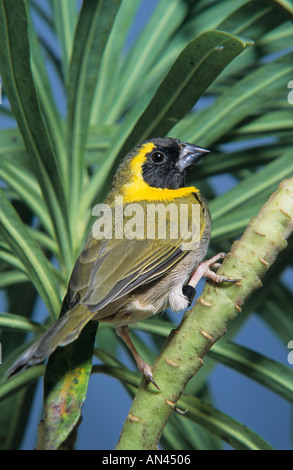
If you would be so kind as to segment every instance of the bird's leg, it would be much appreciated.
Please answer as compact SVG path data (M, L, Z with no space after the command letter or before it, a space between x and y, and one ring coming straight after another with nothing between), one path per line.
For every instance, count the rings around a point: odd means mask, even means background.
M210 259L201 263L197 268L187 285L183 289L185 288L186 294L189 299L191 296L191 288L193 288L195 294L195 287L201 279L202 277L206 277L212 280L217 283L226 282L234 283L239 281L241 279L228 279L223 276L218 274L211 270L211 268L218 268L222 265L217 262L221 259L225 258L226 253L221 252ZM188 294L187 287L189 290L189 296Z
M152 382L155 387L159 390L160 390L153 377L151 366L140 357L138 353L133 344L129 335L129 331L128 326L123 326L119 327L116 327L116 331L118 335L122 338L132 353L135 360L138 368L143 375L150 381Z

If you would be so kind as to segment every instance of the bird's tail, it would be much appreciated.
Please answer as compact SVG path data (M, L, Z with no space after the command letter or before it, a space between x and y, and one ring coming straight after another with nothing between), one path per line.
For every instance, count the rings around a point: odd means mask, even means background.
M42 362L55 351L58 346L64 346L74 341L79 335L84 327L92 318L92 316L85 306L78 305L59 318L53 326L47 331L21 355L8 370L7 375L9 377L31 366Z

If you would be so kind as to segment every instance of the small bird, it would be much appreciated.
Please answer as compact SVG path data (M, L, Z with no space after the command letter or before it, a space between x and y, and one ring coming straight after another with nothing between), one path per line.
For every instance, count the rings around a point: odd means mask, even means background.
M211 278L216 282L236 282L218 275L209 268L219 266L217 261L226 255L222 252L209 260L201 263L207 252L211 234L211 217L206 201L194 186L185 186L188 170L209 152L198 146L169 137L151 139L134 148L121 162L114 177L111 190L93 227L76 262L70 279L66 296L69 309L51 328L24 352L8 371L8 377L28 367L44 361L59 346L64 346L77 339L81 331L90 320L111 323L130 349L142 374L158 388L153 378L151 366L140 357L129 337L128 325L139 321L162 311L169 306L175 312L183 311L190 305L195 293L195 286L203 276Z

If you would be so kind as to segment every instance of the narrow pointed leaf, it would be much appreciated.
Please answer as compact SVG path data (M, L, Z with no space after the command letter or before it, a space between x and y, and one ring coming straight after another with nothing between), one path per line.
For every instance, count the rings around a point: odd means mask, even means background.
M61 56L63 73L65 81L66 81L68 73L68 69L71 56L74 34L77 18L77 6L75 1L69 0L51 0L51 2L53 13L53 19L56 32L60 42L61 50Z
M111 147L105 158L105 162L94 176L86 191L86 204L90 204L97 194L97 188L101 188L101 194L109 184L113 176L115 165L113 166L114 160L118 161L137 144L148 138L166 135L171 128L192 108L205 90L227 65L245 49L251 43L224 32L218 31L208 31L192 41L181 53L160 85L150 103L145 105L145 109L137 120L137 113L130 114L115 136L115 142Z
M272 4L276 5L275 6L280 8L288 17L292 22L293 16L293 8L292 1L290 0L272 0Z
M89 379L92 367L92 360L97 323L91 321L83 330L78 339L64 348L58 348L50 357L46 369L44 380L44 428L45 430L44 443L45 450L57 450L68 437L74 429L80 419L82 406L86 397Z
M281 23L285 21L285 16L265 2L254 2L248 1L242 6L226 18L219 26L220 29L227 30L234 34L240 34L251 37L254 40L261 38L269 31L273 29Z
M114 87L122 84L120 73L120 64L122 52L125 45L125 41L140 3L140 0L133 0L130 2L127 0L123 0L117 15L110 35L104 53L97 84L95 94L92 110L91 122L100 124L104 121L107 110L111 112L116 105L116 101L108 97L113 93ZM120 88L120 94L123 94Z
M2 273L0 273L0 288L3 289L7 287L8 286L12 286L23 282L27 282L28 280L28 276L24 273L20 271L10 270Z
M21 154L25 153L25 148L21 134L17 128L10 129L5 129L0 131L0 155L11 154L17 154L21 153ZM25 157L24 160L25 161Z
M188 395L183 395L178 402L179 409L187 410L184 418L193 421L231 445L236 449L241 450L273 450L273 448L260 436L246 426L201 400L196 397ZM120 367L106 364L108 365L98 365L93 367L93 372L98 373L104 373L121 380L127 389L130 385L137 387L139 383L139 375Z
M8 313L0 313L0 329L12 329L24 332L28 332L39 333L46 331L46 327L19 315Z
M209 351L209 356L218 361L242 373L275 392L287 400L293 403L293 370L258 353L242 346L225 341L220 341Z
M57 155L65 193L67 196L68 161L65 143L65 128L62 121L60 112L54 99L47 73L44 58L41 50L40 43L33 28L32 24L30 24L29 33L30 33L31 63L32 71L39 97L42 110L47 126L47 131L50 136L50 140L53 146L55 154Z
M53 150L47 131L40 105L38 95L32 75L26 3L22 0L15 3L5 0L0 0L0 39L1 43L0 54L0 71L3 82L13 113L16 119L35 172L44 195L44 199L49 211L61 246L62 246L64 259L68 266L72 264L71 257L69 250L70 243L66 212L66 204L57 156ZM14 33L17 24L17 34Z
M164 136L196 103L200 97L208 87L229 63L236 57L251 43L230 34L219 31L207 31L191 42L181 53L162 82L147 108L139 119L122 149L121 153L125 153L126 149L131 150L137 143L152 137Z
M12 252L16 254L26 270L27 274L35 286L46 305L51 315L56 318L60 308L60 299L57 286L51 271L50 266L43 253L33 239L11 204L0 189L0 233L10 248Z
M44 203L39 186L32 174L14 163L16 162L12 160L10 161L3 158L0 161L0 176L10 188L14 189L15 191L39 219L49 234L53 235L53 227Z
M141 83L157 57L168 45L168 40L175 34L187 11L187 5L180 0L160 0L157 4L150 19L147 23L125 58L124 63L111 100L111 106L108 107L106 117L108 123L117 122L123 115L133 97L133 91L140 89Z
M34 162L38 173L46 171L50 176L56 187L60 184L59 196L61 196L62 187L60 180L60 174L57 161L56 156L52 151L41 112L37 94L30 66L30 51L28 31L28 22L25 2L21 0L14 5L6 0L1 0L0 7L1 35L0 68L4 86L12 108L14 116L16 117L26 145ZM18 34L13 34L10 28L14 27L18 23ZM45 148L47 152L45 159L44 152Z
M83 178L84 162L83 157L91 111L91 107L104 48L108 38L117 12L122 0L114 0L110 2L106 0L93 1L91 0L84 0L76 29L72 56L69 71L69 78L67 87L68 97L68 152L70 160L71 188L71 200L72 216L76 217L77 210L80 200L81 190Z
M258 110L260 106L268 102L281 93L285 93L289 81L293 73L293 54L290 53L277 60L261 66L243 78L234 85L228 89L209 107L197 113L196 125L193 123L187 130L183 120L173 130L174 136L180 136L180 138L186 141L196 142L203 146L209 146L219 139L245 118Z
M179 400L178 407L180 408L187 409L186 418L190 419L199 424L222 439L236 449L241 450L274 450L264 439L249 428L208 404L203 402L197 398L192 396L184 396Z
M269 189L271 190L276 188L279 182L284 178L291 177L293 174L293 166L292 151L288 149L288 151L260 171L251 175L231 190L215 200L211 202L210 207L213 216L213 220L219 219L225 214L256 196L262 192Z
M23 381L21 377L14 377L18 380L7 382L5 374L8 369L21 353L23 353L26 346L23 342L26 334L18 330L15 332L3 329L1 333L2 355L3 362L0 368L0 394L2 398L0 402L0 444L1 450L18 449L23 440L24 432L29 419L31 408L34 398L34 392L36 384L36 379L31 381L32 375L36 373L36 370L30 370L28 375L21 376L25 379ZM32 283L16 284L15 286L6 288L7 302L8 309L18 315L24 315L28 317L31 313L33 309L37 295ZM9 394L2 394L2 386L8 391L6 387L10 389ZM19 383L18 379L22 380L22 386L18 388Z
M4 378L0 383L0 401L6 399L21 389L28 386L29 383L35 382L38 378L42 376L44 372L44 366L40 365L28 369L7 380Z

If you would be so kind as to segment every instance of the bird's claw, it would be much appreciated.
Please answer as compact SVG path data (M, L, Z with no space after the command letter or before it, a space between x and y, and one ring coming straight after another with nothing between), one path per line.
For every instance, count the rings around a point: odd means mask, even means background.
M146 378L149 381L160 391L160 389L156 382L155 381L153 377L151 366L149 364L145 363L143 369L141 371L142 373Z

